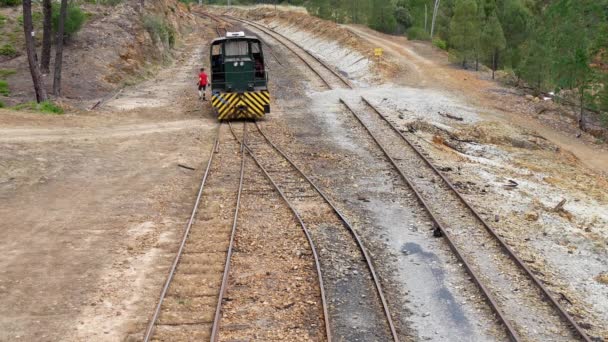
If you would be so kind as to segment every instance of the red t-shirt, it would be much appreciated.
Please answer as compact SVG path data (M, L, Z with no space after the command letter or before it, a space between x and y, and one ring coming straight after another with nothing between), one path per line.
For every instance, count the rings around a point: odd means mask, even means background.
M208 82L208 77L206 73L202 72L199 75L199 85L206 86Z

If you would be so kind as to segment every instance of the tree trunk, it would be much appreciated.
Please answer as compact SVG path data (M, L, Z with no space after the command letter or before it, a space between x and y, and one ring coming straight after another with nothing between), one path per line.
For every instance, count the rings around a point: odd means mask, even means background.
M579 124L579 128L583 131L585 131L584 118L584 86L581 86L580 93L580 109Z
M23 0L23 21L25 38L26 48L29 66L36 95L36 101L39 103L48 99L48 97L37 59L34 36L33 35L33 28L31 8L31 0Z
M65 20L67 13L67 0L61 0L60 12L57 31L56 35L55 46L56 51L55 58L54 66L55 68L54 73L53 92L57 97L61 96L61 84L62 62L63 55L64 35Z
M52 4L51 0L43 0L43 32L40 69L41 68L41 73L48 74L50 69L50 59L52 39Z

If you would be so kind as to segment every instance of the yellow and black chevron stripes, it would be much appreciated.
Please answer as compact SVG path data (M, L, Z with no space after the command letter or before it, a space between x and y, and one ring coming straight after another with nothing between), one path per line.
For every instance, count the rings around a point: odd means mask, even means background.
M259 91L257 92L231 93L217 93L212 95L212 105L217 111L219 120L241 119L248 118L252 119L261 118L265 115L265 107L270 105L269 91Z

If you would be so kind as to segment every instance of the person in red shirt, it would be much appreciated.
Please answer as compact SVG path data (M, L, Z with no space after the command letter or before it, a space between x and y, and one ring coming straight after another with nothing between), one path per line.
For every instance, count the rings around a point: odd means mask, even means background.
M208 84L208 76L205 72L205 68L201 68L200 71L199 76L199 80L197 84L198 86L199 95L199 99L203 98L201 99L206 102L205 91L206 93L206 88Z

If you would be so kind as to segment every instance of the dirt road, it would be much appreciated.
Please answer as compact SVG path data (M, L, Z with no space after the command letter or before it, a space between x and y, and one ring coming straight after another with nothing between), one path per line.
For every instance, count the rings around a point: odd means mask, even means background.
M0 118L0 228L3 233L0 250L3 256L0 265L0 341L113 341L122 340L146 322L154 305L178 236L184 228L210 146L215 120L197 99L193 85L201 58L200 36L192 35L173 66L166 68L153 80L124 91L114 100L104 104L101 112L71 114L55 116L2 111ZM178 164L194 167L194 171L181 168Z
M411 42L403 37L388 36L361 26L348 26L348 29L367 40L371 43L383 48L389 55L404 65L407 71L405 77L394 80L402 84L415 87L426 87L445 91L471 102L485 111L481 112L487 120L500 121L534 130L563 149L571 152L587 166L598 172L605 172L608 168L608 154L605 149L585 143L576 138L574 134L568 135L553 129L542 122L513 109L521 107L522 98L518 96L508 95L509 91L498 83L493 81L480 78L479 73L456 68L447 62L447 56L444 52L419 42Z

